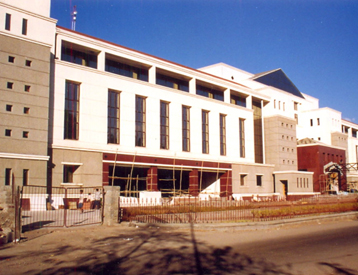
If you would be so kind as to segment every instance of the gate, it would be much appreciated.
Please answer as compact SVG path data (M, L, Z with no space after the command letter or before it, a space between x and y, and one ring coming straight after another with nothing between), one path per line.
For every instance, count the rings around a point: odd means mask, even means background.
M45 227L71 227L85 225L102 223L103 219L103 187L88 187L84 188L76 187L53 187L50 189L44 186L23 186L21 192L21 197L20 210L21 216L22 232ZM79 208L79 202L81 191L83 195L84 201L82 209ZM99 200L95 200L96 191L98 196Z

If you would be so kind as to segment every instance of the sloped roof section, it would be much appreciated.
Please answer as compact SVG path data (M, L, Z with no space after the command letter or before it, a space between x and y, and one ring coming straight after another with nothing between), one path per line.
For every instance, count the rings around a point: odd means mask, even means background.
M298 89L281 69L278 69L270 71L257 74L256 74L250 79L252 79L263 84L277 88L285 91L301 98L305 98L304 97Z

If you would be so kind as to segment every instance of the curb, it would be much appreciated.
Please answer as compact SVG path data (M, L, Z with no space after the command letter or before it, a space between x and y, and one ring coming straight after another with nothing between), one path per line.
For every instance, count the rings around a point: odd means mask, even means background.
M288 226L297 225L302 225L312 223L340 221L341 220L358 220L358 212L347 212L349 213L330 214L315 216L303 217L270 221L255 222L235 223L194 223L193 228L197 230L214 231L235 231L252 230L256 230L274 228L280 228ZM167 229L189 229L192 225L189 223L175 223L171 224L167 223L158 223L152 224L148 223L126 222L122 222L118 225L123 226L132 227L146 227L150 226L159 227Z

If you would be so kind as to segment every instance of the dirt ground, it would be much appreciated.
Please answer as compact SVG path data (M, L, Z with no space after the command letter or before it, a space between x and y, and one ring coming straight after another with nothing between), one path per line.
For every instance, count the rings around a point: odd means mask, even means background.
M126 224L112 227L98 226L79 227L71 229L42 229L25 233L27 240L16 244L10 244L0 247L0 274L156 274L278 274L293 274L289 266L278 266L271 262L251 257L233 250L230 245L237 239L244 244L252 241L263 235L274 238L282 234L277 228L248 231L225 232L202 230L195 228L189 224L178 228L174 226L167 227L156 225L137 225L130 226Z

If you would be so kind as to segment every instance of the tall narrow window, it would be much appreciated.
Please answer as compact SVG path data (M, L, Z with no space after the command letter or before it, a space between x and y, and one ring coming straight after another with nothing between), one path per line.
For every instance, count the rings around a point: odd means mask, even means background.
M320 118L317 118L317 124L319 127L320 123Z
M6 168L5 171L5 185L11 185L12 179L12 169L10 168Z
M29 181L29 169L23 169L23 186L27 186Z
M245 119L241 118L239 120L239 130L240 148L240 157L244 158L245 156Z
M220 154L222 155L226 155L226 115L222 114L220 114Z
M240 186L245 186L245 179L247 175L245 174L241 174L240 177Z
M78 140L79 136L79 102L80 84L68 81L66 81L65 102L64 135L64 139L69 139Z
M160 104L160 148L163 149L169 149L169 103L167 102L161 101Z
M208 154L209 152L209 112L205 110L202 110L202 153Z
M310 119L310 126L313 126L313 119Z
M136 108L135 119L136 123L135 134L135 145L138 146L145 147L146 145L146 104L145 98L140 96L136 96Z
M27 26L28 20L27 19L23 19L22 22L22 33L23 35L27 35Z
M63 183L74 183L74 176L75 172L79 166L75 165L64 165L63 170Z
M182 106L182 150L188 152L190 151L190 107L186 106Z
M256 182L257 186L262 186L262 175L256 175Z
M107 141L108 143L119 144L120 124L120 94L118 91L110 90L108 92L108 114L107 121L108 119L107 130Z
M5 26L5 30L6 30L10 31L11 21L11 14L6 13Z

